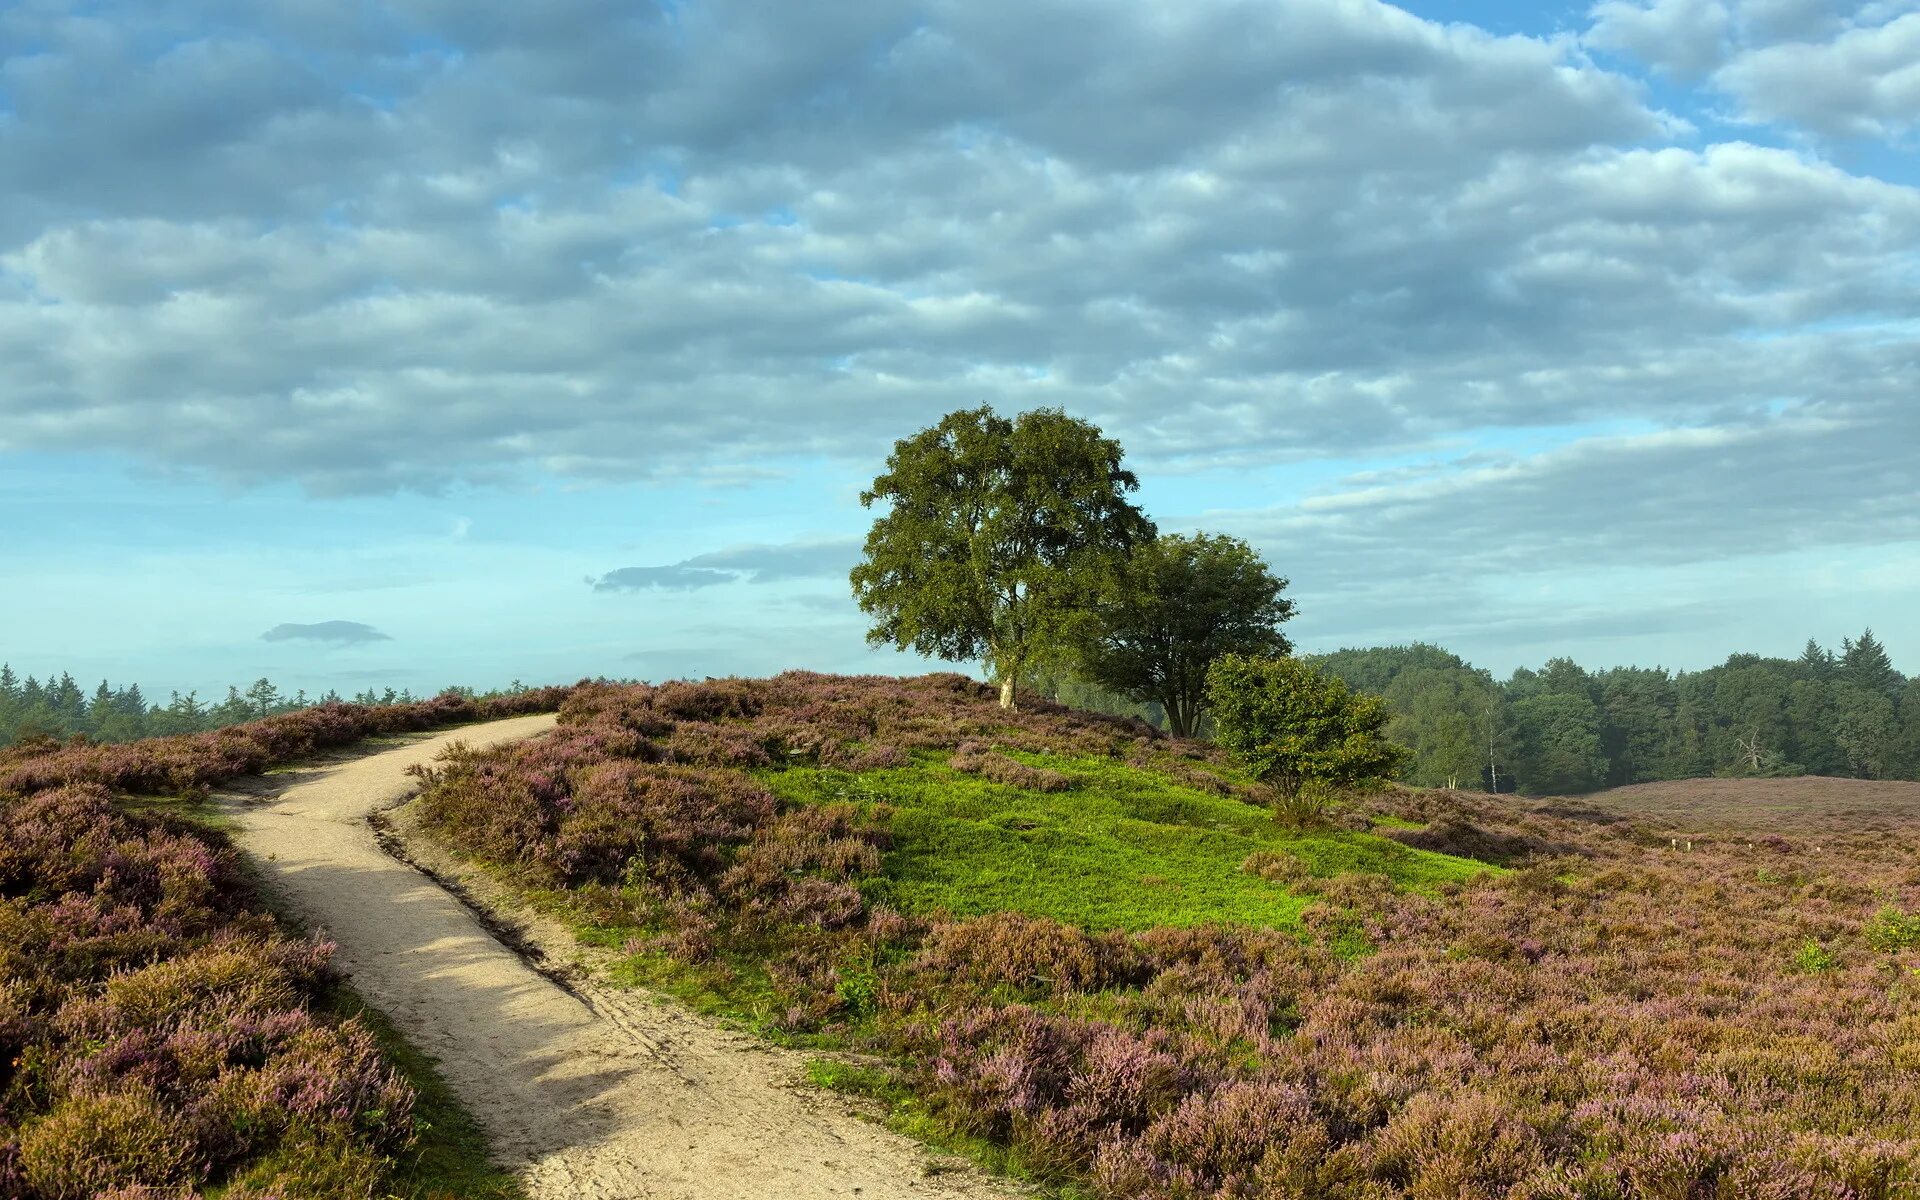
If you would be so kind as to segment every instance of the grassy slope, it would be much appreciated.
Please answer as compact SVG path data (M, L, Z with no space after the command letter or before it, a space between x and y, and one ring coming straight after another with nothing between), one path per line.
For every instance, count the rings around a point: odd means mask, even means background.
M1107 758L1017 754L1022 761L1064 773L1075 781L1070 791L1047 793L1006 786L950 769L939 754L922 753L912 766L865 772L799 768L762 772L762 783L793 803L884 803L895 809L885 876L868 885L869 896L910 913L970 916L1005 910L1049 917L1097 931L1227 921L1291 928L1314 898L1238 870L1249 854L1263 850L1291 853L1321 877L1347 872L1380 872L1401 886L1422 889L1489 870L1484 863L1413 849L1377 835L1346 832L1291 833L1277 827L1266 812L1237 799L1219 797Z

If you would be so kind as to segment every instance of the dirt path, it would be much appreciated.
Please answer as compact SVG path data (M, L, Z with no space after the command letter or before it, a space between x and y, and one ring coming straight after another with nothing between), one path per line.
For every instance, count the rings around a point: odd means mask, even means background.
M1015 1194L1010 1189L930 1155L923 1147L852 1115L836 1098L797 1084L801 1060L672 1007L585 981L564 989L491 936L466 907L437 883L382 850L368 818L403 802L413 790L407 766L430 761L454 740L478 746L533 736L552 726L552 716L535 716L472 726L362 758L297 773L290 784L267 798L228 797L240 844L257 862L266 883L293 911L339 943L336 961L370 1002L387 1013L414 1045L434 1056L452 1089L488 1130L501 1163L521 1168L534 1200L665 1198L808 1200L817 1197L982 1198Z

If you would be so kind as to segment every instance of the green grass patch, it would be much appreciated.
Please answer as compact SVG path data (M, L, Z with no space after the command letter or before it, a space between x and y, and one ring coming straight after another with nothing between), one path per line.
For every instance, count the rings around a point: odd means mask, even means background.
M942 756L928 754L909 766L864 772L798 767L760 772L762 782L787 801L808 804L842 801L892 806L894 846L886 855L884 875L866 884L870 898L918 915L944 912L963 917L1004 910L1046 916L1097 931L1230 921L1293 929L1313 896L1240 872L1240 863L1255 850L1281 850L1302 860L1317 877L1360 871L1384 874L1400 886L1423 890L1488 871L1488 864L1415 849L1373 834L1333 831L1297 833L1277 827L1266 810L1179 784L1159 774L1104 758L1015 754L1022 762L1066 773L1075 783L1069 791L1045 793L995 783L949 768Z

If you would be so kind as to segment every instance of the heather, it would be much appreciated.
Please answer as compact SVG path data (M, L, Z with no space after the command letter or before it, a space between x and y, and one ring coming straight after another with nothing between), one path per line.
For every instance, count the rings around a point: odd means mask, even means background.
M329 944L292 936L260 909L231 845L204 825L126 801L127 793L188 794L360 739L556 707L564 688L480 700L452 693L412 706L322 705L215 732L119 745L29 743L0 752L0 1172L0 1194L18 1200L55 1200L112 1195L347 1198L430 1193L451 1182L470 1195L509 1195L479 1158L480 1138L421 1063L372 1014L362 1017L328 969ZM404 1058L427 1094L394 1068Z
M1398 789L1343 807L1333 828L1293 835L1275 828L1245 781L1203 744L1166 738L1137 723L1050 708L1007 714L982 687L948 675L901 681L792 674L769 680L578 690L550 739L453 759L430 772L426 819L459 846L564 903L592 938L625 946L620 973L745 1018L774 1037L866 1055L860 1068L822 1062L820 1080L881 1098L898 1124L1064 1190L1109 1197L1883 1197L1909 1196L1920 1183L1920 868L1908 820L1897 837L1827 829L1816 838L1643 827L1615 814L1484 795ZM1066 778L1023 778L999 760Z
M554 686L480 698L454 691L412 704L327 703L218 730L121 744L92 744L82 737L65 744L42 738L0 750L0 792L24 794L86 783L124 792L170 795L195 793L324 750L348 745L366 738L415 732L450 725L554 710L571 689Z
M134 1187L165 1188L180 1196L207 1185L237 1184L226 1194L364 1196L389 1176L393 1157L411 1141L414 1092L386 1062L371 1032L359 1022L326 1016L328 944L289 937L268 917L251 910L235 852L217 837L167 816L122 812L98 785L74 785L26 797L0 797L6 827L0 838L0 1194L30 1200L77 1200Z

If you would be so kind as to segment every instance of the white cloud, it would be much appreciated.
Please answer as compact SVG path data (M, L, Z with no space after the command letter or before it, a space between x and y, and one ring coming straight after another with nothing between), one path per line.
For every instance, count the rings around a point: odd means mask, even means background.
M1585 40L1596 47L1631 54L1668 73L1687 79L1701 78L1724 61L1733 27L1732 14L1722 0L1603 0L1591 9L1592 25Z
M1899 138L1920 129L1920 12L1913 12L1876 25L1851 26L1826 42L1785 42L1754 49L1732 60L1714 75L1716 85L1740 99L1752 120L1789 122L1835 138Z

